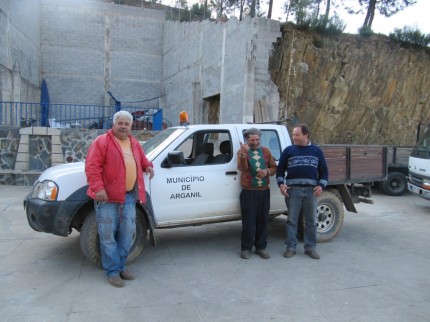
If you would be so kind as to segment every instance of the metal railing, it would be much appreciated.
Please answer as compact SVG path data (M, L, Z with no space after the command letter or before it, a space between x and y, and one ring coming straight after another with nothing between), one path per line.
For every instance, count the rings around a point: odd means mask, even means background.
M0 125L25 127L34 126L42 126L56 128L80 128L107 129L112 127L112 118L119 106L104 106L88 105L66 104L53 104L18 102L10 102L0 101ZM150 108L121 106L120 110L128 110L133 116L133 130L161 130L163 127L163 111L159 108Z

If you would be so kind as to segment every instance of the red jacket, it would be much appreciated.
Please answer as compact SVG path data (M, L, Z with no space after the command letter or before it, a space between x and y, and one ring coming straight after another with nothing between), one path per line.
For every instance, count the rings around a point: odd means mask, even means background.
M120 145L116 140L112 130L109 130L108 132L96 138L89 148L85 163L85 170L89 186L87 192L88 196L95 199L95 194L100 190L105 189L107 193L109 202L118 202L122 203L125 201L126 183L126 173L122 150ZM146 157L140 144L135 138L130 135L131 148L137 165L137 172L138 198L141 203L146 202L146 196L143 176L146 169L149 166L153 167L153 165Z

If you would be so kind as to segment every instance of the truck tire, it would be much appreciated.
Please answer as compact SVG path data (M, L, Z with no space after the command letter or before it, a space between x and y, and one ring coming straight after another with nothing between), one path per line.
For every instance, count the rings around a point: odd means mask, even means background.
M340 199L338 193L333 191L329 190L327 191L323 191L323 193L317 200L317 242L326 242L331 240L337 235L341 228L343 224L344 216L344 211L343 204Z
M393 196L399 196L406 192L407 188L407 183L406 176L403 174L399 172L393 172L389 173L386 180L381 183L382 190L386 195Z
M80 244L83 254L91 261L101 267L100 244L97 230L96 215L94 208L86 217L82 226L80 234ZM130 263L137 259L145 247L147 233L144 216L140 210L136 208L136 233L133 239L133 243L127 259L127 263Z

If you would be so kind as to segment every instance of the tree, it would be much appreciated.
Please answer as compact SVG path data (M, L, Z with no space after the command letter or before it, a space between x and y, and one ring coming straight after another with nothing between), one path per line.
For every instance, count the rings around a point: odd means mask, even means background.
M364 22L362 28L367 28L371 29L372 24L375 16L375 10L377 10L382 16L389 17L393 15L411 5L415 4L418 0L358 0L358 8L352 5L343 3L346 0L341 0L346 10L351 14L356 14L363 13L366 9L366 14Z
M310 21L318 16L319 4L320 0L290 0L289 2L284 4L284 11L287 15L287 21L289 15L295 16L295 21L297 25L305 25L310 23Z
M257 16L261 17L263 14L260 7L260 0L211 0L211 3L215 9L217 14L217 18L220 19L228 18L228 15L232 14L237 10L239 10L239 20L241 20L246 16L253 16L251 17Z
M267 18L270 19L271 19L272 14L273 0L269 0L269 5Z
M194 3L191 8L191 15L194 17L199 17L199 20L203 20L209 18L210 18L211 14L210 10L203 4ZM195 20L194 18L193 20Z

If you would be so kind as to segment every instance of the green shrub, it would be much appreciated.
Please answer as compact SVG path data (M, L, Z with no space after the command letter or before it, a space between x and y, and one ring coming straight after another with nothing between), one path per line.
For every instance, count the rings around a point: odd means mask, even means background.
M325 15L324 15L312 20L310 28L322 34L329 35L338 35L342 34L346 27L346 23L336 14L333 15L335 16L333 16L328 19L327 20Z
M397 42L406 47L412 47L410 46L419 47L427 47L430 43L430 34L424 34L417 28L415 28L406 26L402 28L404 29L395 28L393 33L389 33L389 37L392 41Z
M323 48L325 44L323 39L322 39L318 37L314 37L313 40L313 45L318 48Z

